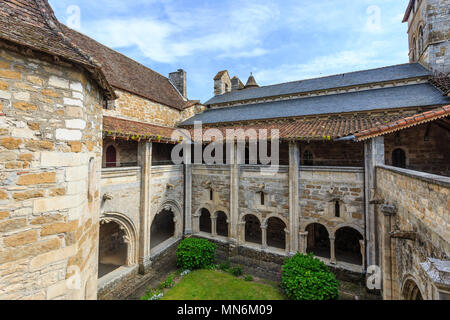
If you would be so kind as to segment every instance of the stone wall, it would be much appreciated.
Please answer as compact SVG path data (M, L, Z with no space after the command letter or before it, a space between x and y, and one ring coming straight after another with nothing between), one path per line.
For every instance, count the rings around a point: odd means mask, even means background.
M446 0L422 0L418 6L419 1L416 1L417 10L416 14L411 14L408 24L409 29L410 59L413 62L419 61L426 66L436 72L442 72L448 74L450 71L450 22L448 9L450 5L450 1ZM419 27L423 27L423 51L420 53L419 46L420 36L419 31ZM416 54L413 55L413 48L416 48ZM415 38L416 44L412 43Z
M134 141L118 140L108 139L103 140L103 153L102 164L103 168L107 167L106 160L106 155L107 149L111 146L115 147L116 153L116 162L117 160L116 167L128 167L137 166L138 156L137 157L138 151L138 143Z
M357 230L364 236L364 170L361 168L343 168L321 167L302 167L300 171L300 210L301 214L300 223L300 230L305 231L307 226L312 223L319 223L325 226L329 233L330 237L333 237L336 231L342 226L349 226ZM335 217L335 202L340 201L341 213L340 217Z
M275 217L279 218L286 224L286 228L289 229L289 195L288 168L282 165L277 173L268 175L261 174L261 166L241 166L239 192L239 221L242 221L246 215L251 214L257 216L262 225L269 217ZM263 192L266 198L263 206L261 204L259 192ZM244 240L242 233L241 240Z
M211 214L221 211L225 212L229 218L230 206L230 167L225 165L223 166L218 166L194 165L192 172L192 213L195 214L199 212L202 208L208 209ZM213 199L210 198L210 193L211 187L213 190Z
M436 299L434 288L424 273L420 263L426 262L427 258L434 258L445 261L450 260L450 196L450 178L429 175L418 172L390 167L384 166L377 168L377 191L379 196L385 204L396 206L396 213L389 217L379 206L378 215L381 244L381 257L383 273L383 298L388 299L403 299L403 287L406 280L412 280L417 284L424 299ZM409 239L405 236L398 238L391 238L390 231L412 232L413 238Z
M139 230L140 226L141 171L140 167L135 167L133 168L111 168L102 170L101 193L102 196L106 194L111 197L106 200L102 200L101 211L103 213L118 213L128 218L134 226L136 230Z
M98 226L100 199L99 195L101 160L102 99L96 85L87 78L82 70L68 63L54 64L46 61L54 61L43 56L27 57L0 48L0 299L95 299L97 294L97 276Z
M149 123L163 126L174 127L179 123L195 115L195 113L200 111L198 105L194 106L181 111L141 97L125 91L120 90L116 90L116 92L118 99L114 101L114 107L110 110L104 110L104 115L109 116L129 119L131 120Z
M450 176L450 148L444 148L441 141L450 141L450 133L434 122L426 124L401 131L397 133L388 135L385 138L386 164L392 165L392 154L395 149L400 148L406 153L406 168L413 170L431 173L441 175Z
M319 142L302 143L300 152L303 165L304 163L304 156L306 151L312 152L313 157L313 166L338 166L361 167L364 165L364 146L362 143L348 142L334 142L325 141Z

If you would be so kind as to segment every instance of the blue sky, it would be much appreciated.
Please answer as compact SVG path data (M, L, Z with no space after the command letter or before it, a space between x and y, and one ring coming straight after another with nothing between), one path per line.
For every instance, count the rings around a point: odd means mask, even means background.
M188 72L188 94L190 99L200 99L204 102L213 95L213 78L218 71L228 68L231 76L237 75L245 83L251 71L260 85L266 85L408 62L407 25L401 22L408 0L250 0L129 0L49 0L60 21L130 57L166 76L181 67Z

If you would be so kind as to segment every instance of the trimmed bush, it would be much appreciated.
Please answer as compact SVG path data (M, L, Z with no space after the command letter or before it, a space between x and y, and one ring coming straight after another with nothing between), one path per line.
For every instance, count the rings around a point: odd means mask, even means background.
M206 269L211 268L213 264L216 259L216 252L215 254L216 245L208 240L195 238L187 238L178 245L177 251L177 266L185 270Z
M236 277L240 277L243 274L242 267L238 265L239 266L234 266L236 267L231 268L230 273Z
M282 280L281 285L290 299L297 300L334 300L339 298L339 284L335 276L323 262L318 259L314 258L313 254L306 255L300 254L296 254L296 255L286 260L282 268Z

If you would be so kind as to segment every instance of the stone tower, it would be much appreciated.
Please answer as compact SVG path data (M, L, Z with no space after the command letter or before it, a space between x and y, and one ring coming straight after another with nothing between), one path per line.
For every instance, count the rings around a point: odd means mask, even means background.
M419 62L429 69L436 73L443 73L448 75L450 71L450 0L410 0L403 22L408 22L409 54L410 62Z

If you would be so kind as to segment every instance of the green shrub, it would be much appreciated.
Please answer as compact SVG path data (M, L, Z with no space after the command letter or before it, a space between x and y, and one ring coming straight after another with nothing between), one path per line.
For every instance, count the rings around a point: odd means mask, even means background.
M224 262L223 262L219 264L217 268L220 270L224 271L228 271L230 268L230 262L228 261Z
M253 277L250 275L247 276L243 279L248 282L252 282L253 281Z
M230 271L232 275L235 275L233 276L238 277L242 275L243 274L242 267L238 265L238 266L233 267Z
M282 268L282 280L281 285L290 299L297 300L331 300L338 299L339 295L339 284L335 276L323 262L316 258L311 254L307 255L297 254L296 255L286 260Z
M159 289L163 290L164 289L172 288L173 287L175 283L174 278L175 278L175 274L171 274L167 279L160 284Z
M215 254L216 245L207 240L203 239L193 238L187 238L178 245L177 251L177 265L184 270L191 270L200 269L211 268L213 264L216 259L216 252Z

